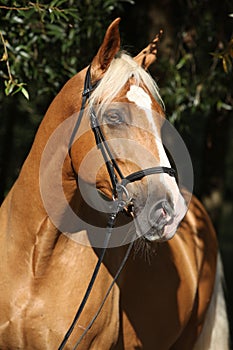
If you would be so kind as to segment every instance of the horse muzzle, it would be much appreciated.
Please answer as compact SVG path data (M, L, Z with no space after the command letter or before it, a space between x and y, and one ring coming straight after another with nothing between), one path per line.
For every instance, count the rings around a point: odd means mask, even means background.
M154 186L154 190L150 191L148 195L146 196L139 192L134 196L133 203L133 213L137 236L142 237L151 242L157 241L162 242L169 240L173 237L177 230L178 225L185 215L186 207L183 196L178 192L175 198L164 188L161 192L157 186Z
M150 210L148 214L148 222L151 227L149 231L145 234L145 238L150 241L161 240L166 239L166 237L164 237L165 227L172 224L175 215L174 214L174 210L170 204L166 199L162 200L161 200L153 205Z

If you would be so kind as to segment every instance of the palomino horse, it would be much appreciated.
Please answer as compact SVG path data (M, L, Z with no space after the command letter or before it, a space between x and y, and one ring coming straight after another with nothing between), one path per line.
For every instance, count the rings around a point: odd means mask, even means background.
M0 215L1 220L0 349L5 350L24 349L90 349L101 350L118 349L177 350L198 349L228 349L228 328L221 282L222 275L215 232L205 210L196 198L192 198L185 216L185 203L161 141L161 130L164 114L157 88L146 70L155 58L155 43L151 44L134 59L120 51L119 22L118 18L108 28L103 42L89 69L85 69L69 80L51 104L40 126L31 150L23 166L19 177L2 205ZM109 212L92 206L96 201L107 208L117 203L116 214L108 228L112 230L115 241L108 240L111 248L107 249L95 280L81 313L66 342L60 345L75 316L78 307L82 301L103 245L101 235L106 229ZM114 278L135 235L132 231L136 221L137 247L129 253L128 261L116 282ZM150 251L150 263L136 251L140 245ZM86 328L96 313L92 326L85 333ZM93 195L91 189L97 189Z

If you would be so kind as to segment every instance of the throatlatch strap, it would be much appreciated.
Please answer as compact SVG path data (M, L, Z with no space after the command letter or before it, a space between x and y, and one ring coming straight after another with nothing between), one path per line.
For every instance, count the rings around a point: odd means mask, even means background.
M96 88L100 81L97 81L92 87L91 82L91 75L90 73L91 69L91 65L89 65L85 78L84 83L84 89L82 95L82 101L80 110L76 123L72 132L68 147L69 149L69 153L76 134L79 128L83 115L85 107L86 104L89 98L92 91Z

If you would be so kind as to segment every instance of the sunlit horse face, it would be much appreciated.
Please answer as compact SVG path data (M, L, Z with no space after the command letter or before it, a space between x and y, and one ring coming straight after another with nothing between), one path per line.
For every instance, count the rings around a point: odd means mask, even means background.
M111 64L98 86L92 94L85 115L85 123L89 123L89 109L90 105L94 108L103 132L114 157L125 177L136 171L156 166L171 167L161 140L161 129L164 119L164 115L160 97L156 85L148 73L135 62L132 58L125 54L122 54L112 60ZM175 179L164 173L151 175L126 186L132 201L137 230L139 235L143 235L150 241L158 240L163 241L171 238L174 234L178 225L185 213L185 206ZM76 157L74 166L81 179L95 187L107 197L112 198L112 188L111 181L100 151L97 150L91 129L81 136L76 143Z

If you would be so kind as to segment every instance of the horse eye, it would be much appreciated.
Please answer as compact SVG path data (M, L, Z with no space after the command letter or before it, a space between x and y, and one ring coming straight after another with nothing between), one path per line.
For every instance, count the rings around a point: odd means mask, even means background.
M114 125L116 124L120 124L124 121L123 118L122 114L118 111L114 111L116 110L112 111L109 111L104 114L104 118L107 123L110 124Z

